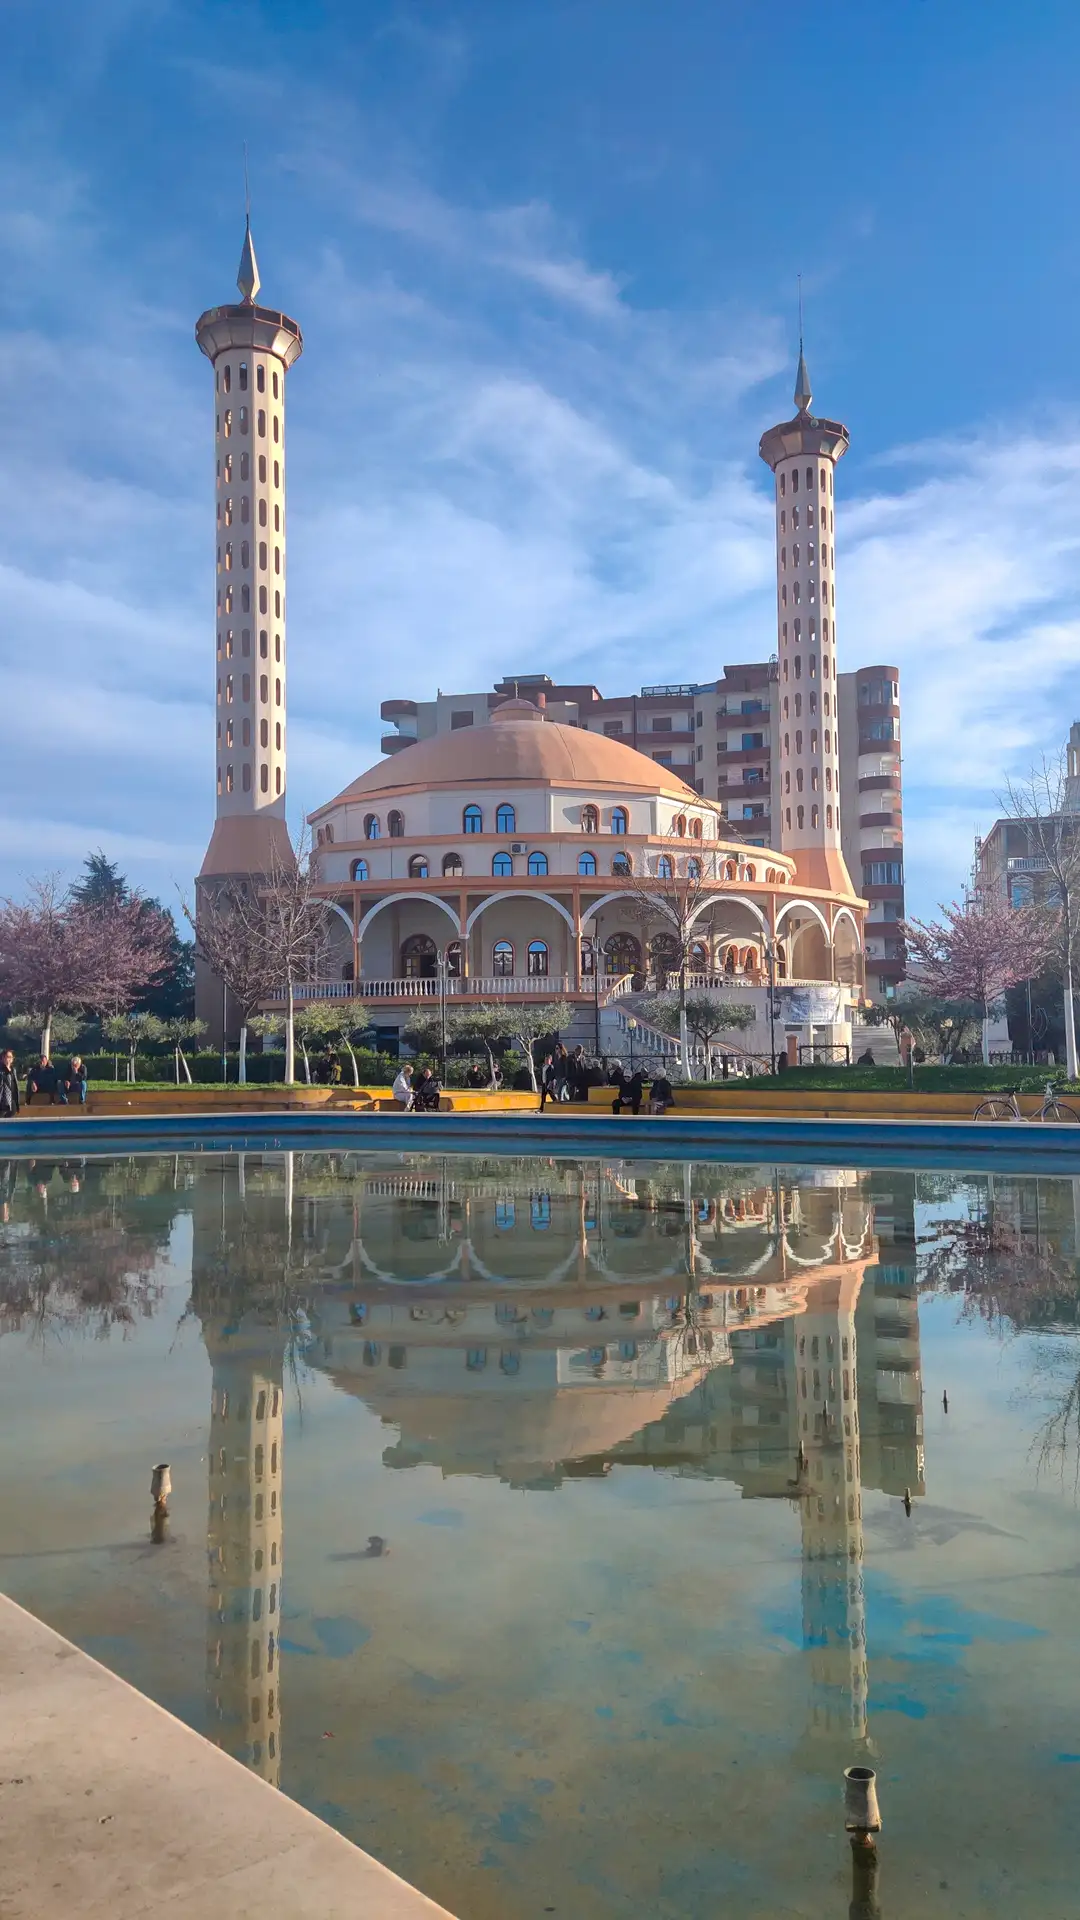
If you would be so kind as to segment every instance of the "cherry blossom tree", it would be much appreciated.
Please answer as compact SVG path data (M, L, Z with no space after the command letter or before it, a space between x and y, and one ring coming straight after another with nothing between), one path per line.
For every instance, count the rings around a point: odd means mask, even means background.
M166 923L159 914L146 914L144 900L137 894L98 905L86 905L62 890L55 875L30 882L26 901L4 900L0 905L0 999L16 1011L30 1015L39 1029L42 1053L50 1052L54 1016L63 1013L115 1014L127 1008L135 996L162 976L169 962Z
M943 918L931 922L906 921L901 928L908 947L909 960L917 963L919 984L944 1000L974 1001L982 1011L983 1061L989 1065L988 1026L990 1010L1008 988L1037 970L1046 939L1044 919L1029 908L1014 909L997 896L971 897L967 901L938 908Z

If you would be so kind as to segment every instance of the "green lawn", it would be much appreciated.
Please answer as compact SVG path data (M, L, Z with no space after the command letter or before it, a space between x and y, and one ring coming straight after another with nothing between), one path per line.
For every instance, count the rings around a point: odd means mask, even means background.
M909 1083L907 1069L899 1066L795 1067L775 1076L757 1076L751 1081L733 1078L727 1081L697 1081L688 1084L702 1089L721 1085L728 1091L761 1092L763 1083L772 1091L814 1089L825 1091L908 1091ZM914 1068L914 1090L920 1092L998 1091L1012 1086L1024 1091L1041 1093L1049 1079L1060 1089L1068 1085L1063 1068L1018 1066L944 1066L928 1064Z

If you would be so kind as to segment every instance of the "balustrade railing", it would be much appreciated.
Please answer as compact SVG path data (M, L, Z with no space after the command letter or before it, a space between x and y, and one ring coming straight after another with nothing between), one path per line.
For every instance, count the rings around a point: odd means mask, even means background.
M558 998L575 989L569 977L556 975L514 976L447 976L441 989L438 977L365 978L358 981L300 982L293 987L296 1001L374 1000L438 1000L443 989L447 998L467 996L489 998L537 996L544 998ZM283 1003L286 995L283 987L274 998Z

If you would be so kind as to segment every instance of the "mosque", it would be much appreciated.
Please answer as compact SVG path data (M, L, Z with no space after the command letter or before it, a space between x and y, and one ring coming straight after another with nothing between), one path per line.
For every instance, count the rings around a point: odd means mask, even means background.
M841 851L833 474L850 441L843 424L813 415L809 378L800 348L793 418L766 431L758 449L775 476L780 847L760 849L734 838L717 808L668 768L619 740L546 719L542 705L510 697L481 726L419 742L368 769L309 815L314 857L333 932L319 978L302 984L301 999L333 997L378 1003L384 1036L392 1041L425 997L519 1003L536 995L568 1000L576 1011L572 1036L598 1052L621 1053L629 1016L665 1052L674 1044L648 1025L649 996L665 987L680 953L663 900L677 900L680 920L691 925L690 983L744 996L755 1017L750 1052L844 1047L864 984L863 933L866 904L855 892ZM256 303L261 285L249 226L238 275L239 303L208 309L197 322L196 341L214 367L216 493L216 820L198 882L201 898L223 881L267 872L271 860L291 858L285 811L287 734L285 378L304 350L301 329L289 316ZM219 1028L221 988L206 974L198 985L199 1012Z

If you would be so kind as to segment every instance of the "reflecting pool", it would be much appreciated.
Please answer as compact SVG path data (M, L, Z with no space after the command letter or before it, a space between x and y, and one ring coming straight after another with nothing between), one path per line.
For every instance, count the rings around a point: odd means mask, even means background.
M0 1587L467 1920L711 1920L721 1915L866 1915L1070 1919L1077 1911L1073 1838L1080 1795L1080 1318L1077 1305L1080 1180L657 1162L301 1153L0 1162ZM840 1787L849 1764L876 1767L884 1821L877 1888L852 1889ZM151 1538L150 1470L167 1459L174 1482L168 1525Z

